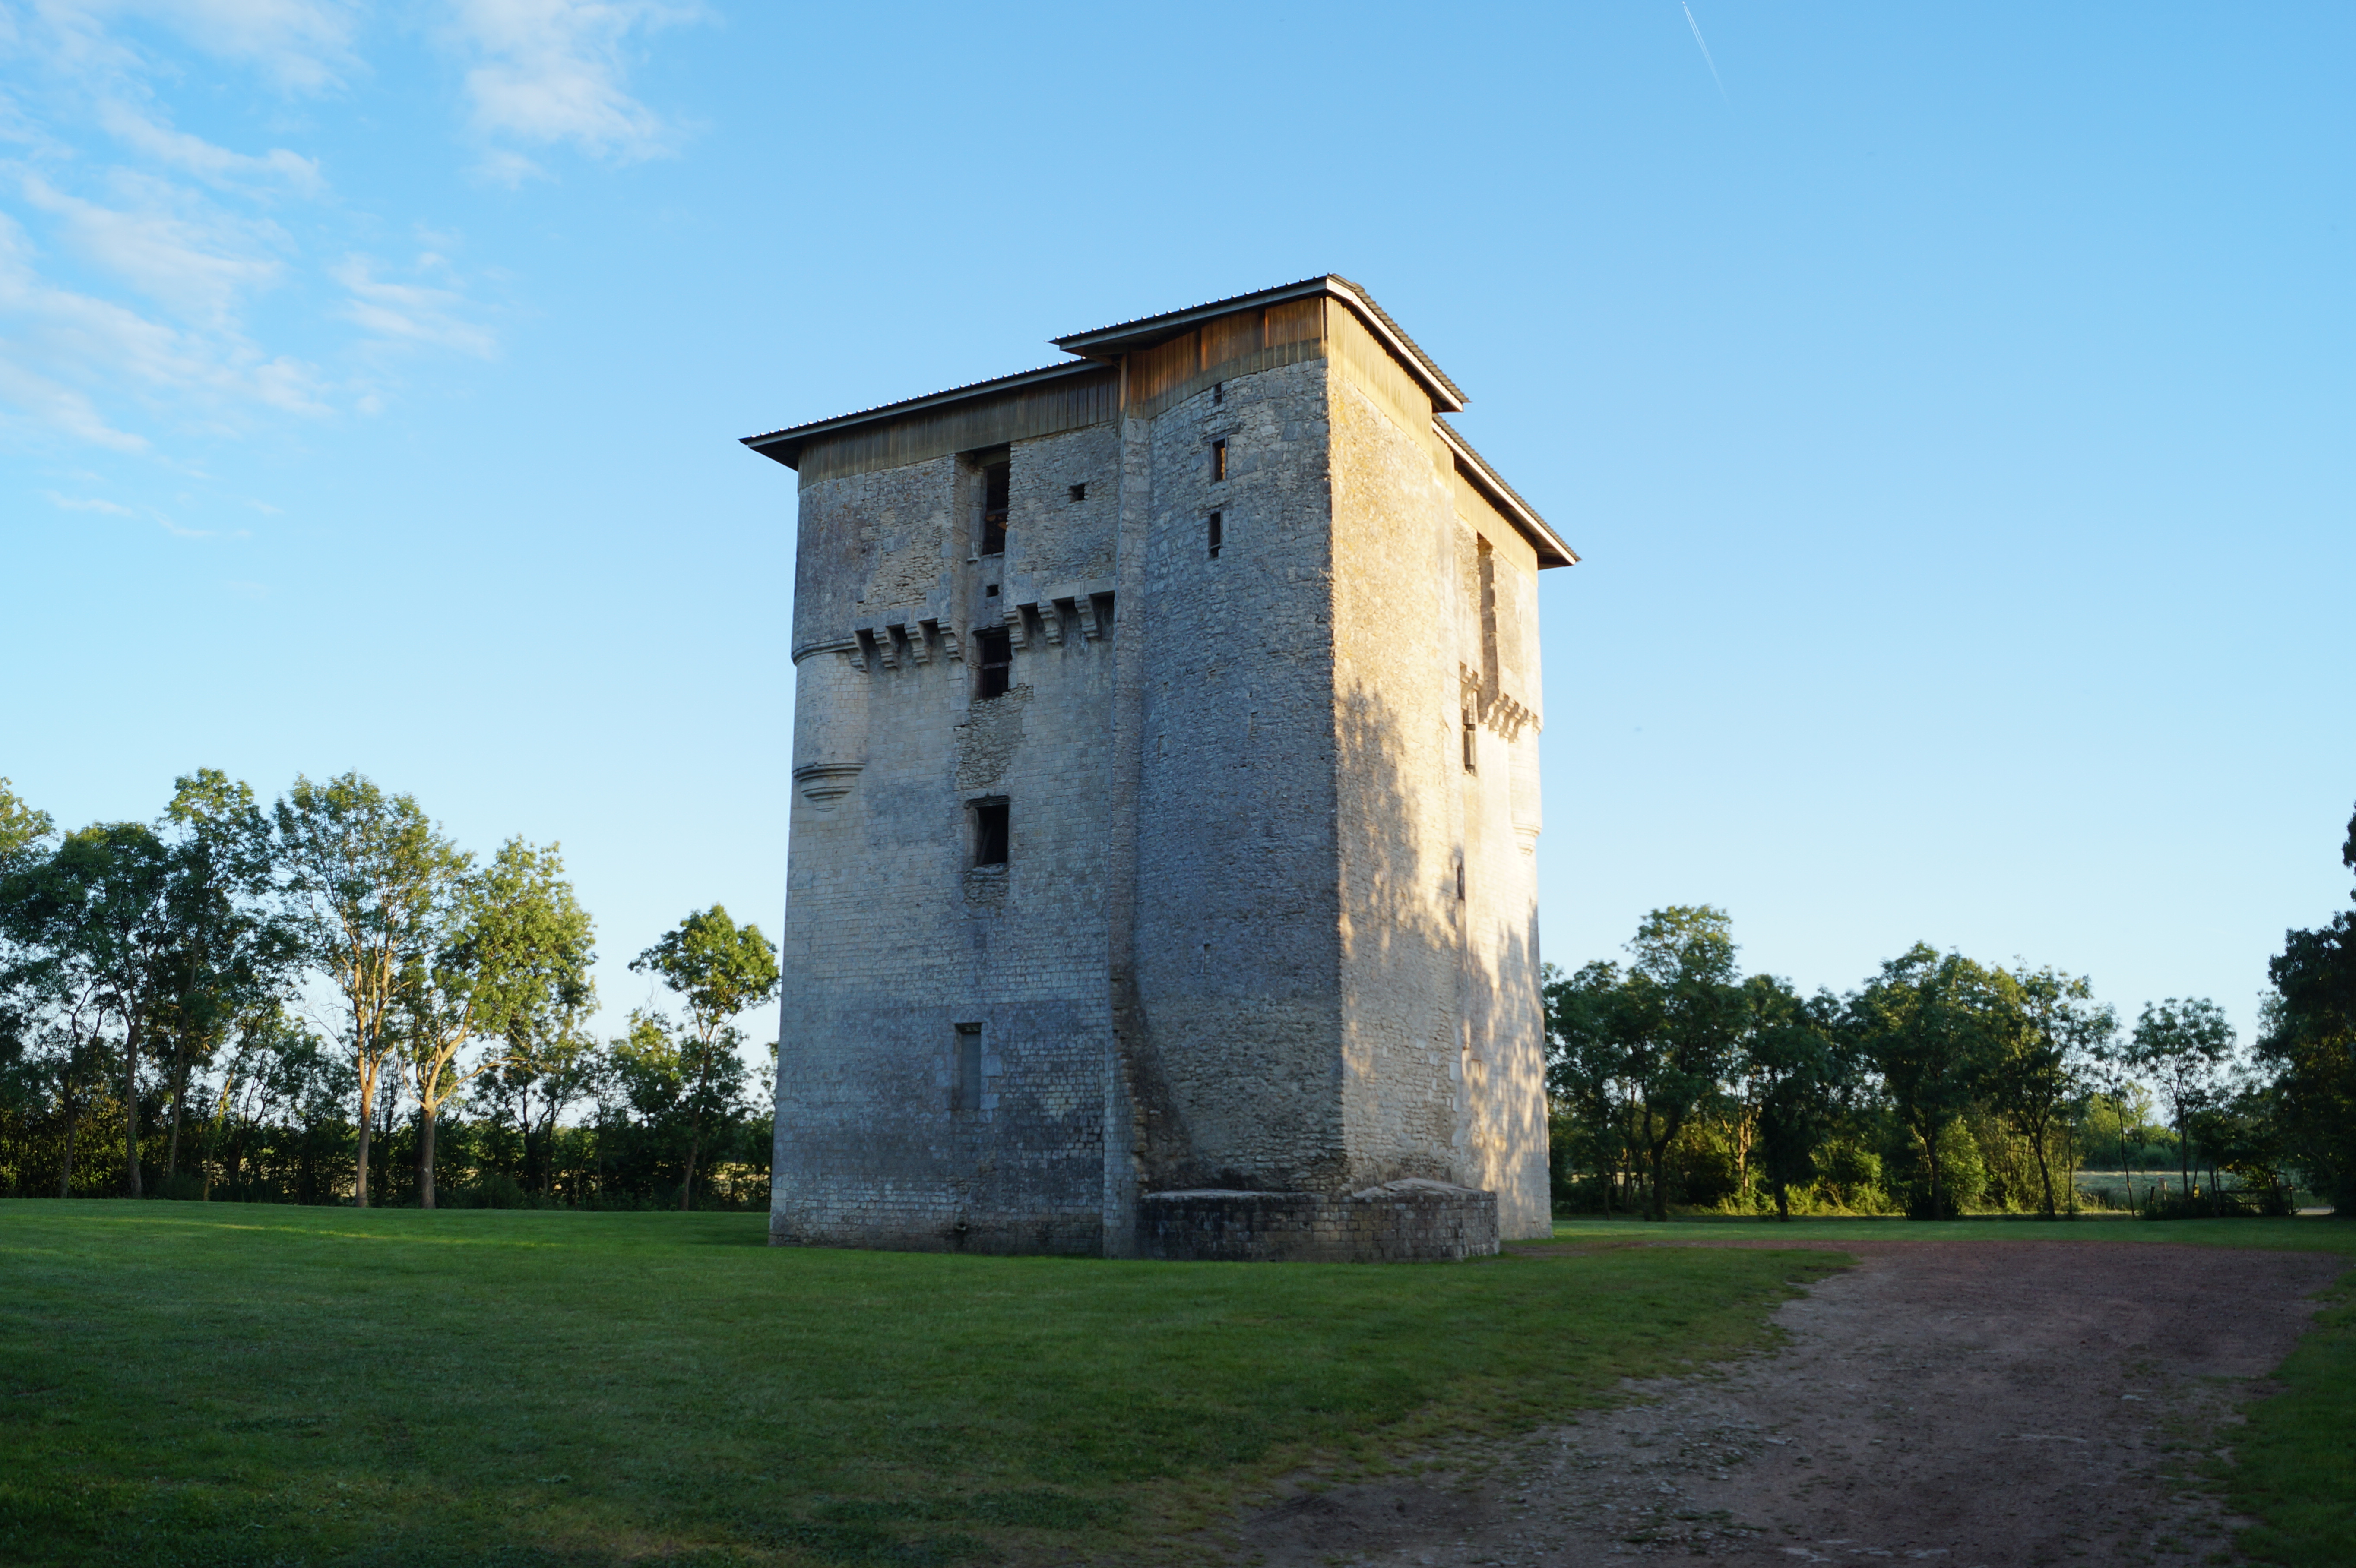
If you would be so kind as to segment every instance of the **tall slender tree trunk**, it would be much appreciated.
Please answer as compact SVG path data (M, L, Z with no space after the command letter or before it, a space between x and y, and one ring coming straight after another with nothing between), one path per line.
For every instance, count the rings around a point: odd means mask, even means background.
M65 1117L64 1145L59 1190L60 1200L70 1198L77 1122L76 1104L73 1094L70 1067L61 1076L61 1094Z
M682 1212L690 1211L700 1138L691 1136L688 1149L685 1176L681 1190L680 1208Z
M176 1045L172 1107L166 1174L167 1178L177 1174L177 1161L181 1137L187 1073L187 1055L186 1037L179 1037Z
M355 1206L364 1209L369 1206L369 1169L373 1128L373 1108L375 1085L372 1075L364 1071L361 1075L356 1173Z
M428 1210L435 1208L434 1168L437 1108L429 1103L421 1105L416 1171L420 1207Z
M2121 1165L2126 1177L2126 1185L2127 1205L2131 1211L2136 1206L2133 1170L2129 1155L2125 1119L2122 1112L2119 1118Z
M124 1189L126 1196L136 1200L144 1196L138 1148L138 1108L136 1095L136 1072L142 1041L139 1026L134 1020L127 1028L125 1045L125 1082L124 1103L125 1132L125 1164Z
M2048 1129L2040 1124L2032 1136L2032 1147L2039 1168L2043 1193L2043 1211L2047 1218L2055 1217L2056 1210L2052 1183L2049 1168L2045 1144Z

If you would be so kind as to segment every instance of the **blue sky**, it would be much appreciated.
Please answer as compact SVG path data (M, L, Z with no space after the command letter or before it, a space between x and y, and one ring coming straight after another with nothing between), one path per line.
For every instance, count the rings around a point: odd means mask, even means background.
M219 765L262 790L355 767L417 797L470 846L557 838L601 929L609 1008L647 999L623 963L687 910L716 901L775 931L783 901L793 476L735 446L738 435L1053 360L1046 337L1333 269L1367 285L1472 395L1461 427L1587 557L1547 578L1544 949L1558 963L1611 955L1655 904L1724 904L1752 966L1845 988L1913 940L2084 972L2125 1012L2162 995L2213 995L2246 1027L2281 932L2346 906L2336 851L2356 790L2346 647L2356 533L2351 524L2351 14L2339 7L1732 5L1693 0L1717 78L1676 1L1518 7L788 7L482 0L385 9L305 0L0 5L0 645L9 673L0 773L65 822L155 815L178 771Z

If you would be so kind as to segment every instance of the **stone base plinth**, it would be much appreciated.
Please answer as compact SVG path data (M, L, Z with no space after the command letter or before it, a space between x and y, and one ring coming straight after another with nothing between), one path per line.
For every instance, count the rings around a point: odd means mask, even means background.
M1355 1262L1457 1261L1499 1252L1499 1229L1496 1193L1409 1179L1340 1196L1308 1192L1200 1189L1142 1194L1139 1202L1138 1255L1166 1260Z

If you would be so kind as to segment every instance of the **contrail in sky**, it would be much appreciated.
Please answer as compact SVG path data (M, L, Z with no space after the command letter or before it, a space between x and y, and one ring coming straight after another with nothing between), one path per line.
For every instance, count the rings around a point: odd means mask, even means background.
M1727 94L1705 40L1688 4L1681 0L1681 5L1694 36L1723 100L1730 106L1730 100Z

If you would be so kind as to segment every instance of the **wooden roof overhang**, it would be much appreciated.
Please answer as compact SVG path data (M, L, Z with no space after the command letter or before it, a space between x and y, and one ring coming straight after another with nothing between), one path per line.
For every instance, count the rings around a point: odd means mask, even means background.
M1216 317L1305 298L1328 297L1342 303L1385 345L1431 398L1435 408L1443 412L1461 412L1469 401L1460 389L1365 290L1338 275L1325 274L1288 284L1051 340L1068 353L1116 364L1123 355L1153 347Z

